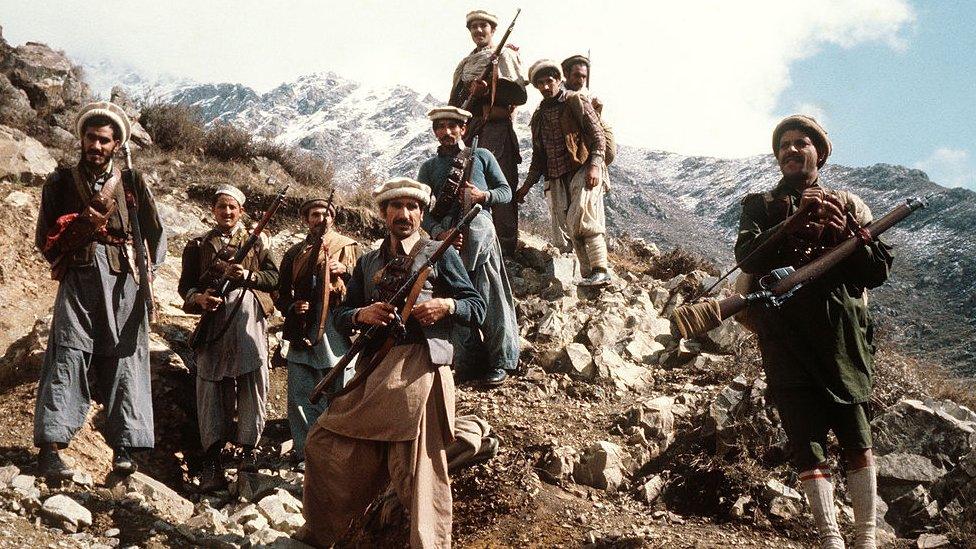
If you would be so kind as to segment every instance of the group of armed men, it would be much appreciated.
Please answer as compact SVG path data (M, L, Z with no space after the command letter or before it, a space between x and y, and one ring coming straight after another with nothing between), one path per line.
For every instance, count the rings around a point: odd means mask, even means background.
M612 138L601 116L602 106L587 90L589 59L578 55L559 63L544 59L532 64L525 81L516 47L495 47L496 16L475 10L464 19L475 48L456 68L449 105L429 112L438 154L422 165L416 178L396 177L372 189L372 197L389 233L378 248L363 254L356 241L335 231L336 206L326 197L308 199L299 209L309 237L286 250L279 269L261 238L239 264L227 260L250 236L242 221L246 196L230 184L218 186L210 204L216 227L185 245L179 288L187 313L209 313L213 321L195 351L196 409L204 464L200 478L201 491L217 490L225 481L221 458L233 444L242 470L254 469L265 418L269 380L267 323L275 306L284 314L288 378L288 414L296 465L305 469L304 524L295 537L324 548L339 540L379 493L391 486L409 513L413 547L445 547L451 544L452 504L447 455L455 434L454 372L492 386L502 383L519 362L519 337L512 294L502 257L516 250L518 205L537 181L544 177L555 246L578 255L583 285L609 283L603 197L607 190ZM83 108L76 123L82 154L77 166L57 169L44 186L35 240L61 280L36 401L34 435L40 471L49 478L66 479L74 473L59 454L85 422L93 396L105 406L105 437L114 449L113 471L124 476L137 468L130 452L154 447L147 304L139 298L132 238L136 222L152 266L160 266L166 254L166 236L149 187L137 172L122 170L113 158L129 137L130 123L122 108L100 101ZM784 307L759 311L754 322L772 397L782 419L823 547L845 546L834 514L833 489L826 454L828 430L834 432L844 450L858 547L874 547L875 478L868 408L872 383L872 328L864 291L885 281L892 259L888 247L875 239ZM853 193L829 190L818 175L832 148L826 131L812 118L796 114L783 120L773 131L772 147L783 177L772 191L745 196L735 253L745 272L759 275L796 262L799 254L830 247L857 225L871 223L870 209ZM397 324L401 332L368 377L357 379L355 360L335 381L336 398L314 404L308 395L350 347L350 337L371 327ZM520 156L512 118L529 82L543 97L531 120L533 158L525 182L513 193ZM445 250L415 287L419 294L408 315L400 316L402 303L386 303L390 288L418 271L438 249ZM456 175L458 157L471 156L459 199L439 209L433 204ZM778 246L759 255L750 254L800 210L809 217ZM450 234L460 218L477 203L482 209L461 233ZM230 292L218 295L213 289L214 276L230 281Z

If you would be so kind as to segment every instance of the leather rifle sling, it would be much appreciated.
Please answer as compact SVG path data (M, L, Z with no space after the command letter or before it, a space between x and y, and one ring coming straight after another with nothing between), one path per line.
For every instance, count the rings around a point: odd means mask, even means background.
M321 305L318 323L316 327L316 335L314 340L308 343L313 347L322 340L327 322L331 291L332 286L331 279L332 275L330 266L331 258L329 252L329 247L323 242L321 246L325 257L321 271L321 284L322 288L320 298Z

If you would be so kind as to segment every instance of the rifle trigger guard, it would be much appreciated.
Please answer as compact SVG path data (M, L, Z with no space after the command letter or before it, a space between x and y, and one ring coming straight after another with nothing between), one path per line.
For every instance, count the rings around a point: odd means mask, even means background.
M398 309L394 313L394 318L389 324L389 336L393 338L396 341L401 341L406 334L406 326Z

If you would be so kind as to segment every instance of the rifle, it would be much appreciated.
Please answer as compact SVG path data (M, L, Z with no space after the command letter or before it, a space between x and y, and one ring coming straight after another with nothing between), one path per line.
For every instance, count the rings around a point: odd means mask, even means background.
M512 21L496 47L495 51L491 55L488 60L488 64L480 77L474 80L473 82L483 81L488 82L493 78L498 61L514 27L521 10L519 7ZM475 94L470 92L461 105L460 109L471 111L471 105L475 98ZM495 87L492 85L491 97L489 103L490 107L494 105Z
M447 179L436 199L430 214L434 219L441 219L450 213L456 204L462 203L463 184L470 180L473 167L473 161L478 145L479 136L476 136L470 146L456 156L451 170L448 175Z
M274 198L266 211L245 242L228 262L232 264L240 264L257 242L266 225L282 204L289 185L286 185ZM214 311L205 311L202 314L199 321L187 340L188 345L194 349L200 346L212 344L221 338L229 327L229 321L209 340L201 341L203 335L212 322ZM208 290L215 290L213 296L225 299L231 288L232 281L223 273L214 283L209 285ZM274 185L276 179L272 175L265 180L268 185ZM243 297L235 305L235 312L242 305Z
M145 303L149 322L155 322L157 317L152 284L152 268L151 259L146 248L146 243L142 235L138 212L138 202L135 192L135 176L132 163L131 152L128 142L122 145L125 158L126 170L123 174L123 182L130 227L134 243L135 257L139 279L139 291L140 297Z
M926 207L926 198L909 198L886 215L863 228L817 259L798 268L790 266L776 269L760 280L761 290L745 295L736 294L721 300L713 300L677 307L673 313L672 321L677 327L682 338L688 338L708 331L717 327L726 319L753 305L760 304L771 307L779 307L806 284L822 276L832 268L855 252L858 248L874 239L919 209Z
M315 315L311 306L305 313L293 315L286 319L286 324L297 323L295 329L300 338L301 345L307 347L314 347L322 339L327 319L331 286L331 271L329 267L329 248L322 249L324 236L328 225L324 222L310 231L311 241L311 253L302 271L295 277L299 282L294 289L294 297L296 301L316 302L315 295L315 288L313 281L321 252L325 252L326 257L321 270L321 291L317 301L321 306L321 311L314 340L309 340L307 335L311 314ZM326 209L331 211L335 192L334 187L327 202Z
M330 397L341 396L365 381L372 371L376 369L405 331L405 327L417 298L433 266L437 263L460 233L481 211L481 206L476 203L448 234L435 251L418 270L408 277L387 301L397 307L402 301L402 310L388 326L371 325L360 335L342 358L314 388L309 397L311 403L316 404L329 386L340 376L351 361L367 347L373 345L381 336L387 336L381 346L369 356L369 361L345 387L335 392Z

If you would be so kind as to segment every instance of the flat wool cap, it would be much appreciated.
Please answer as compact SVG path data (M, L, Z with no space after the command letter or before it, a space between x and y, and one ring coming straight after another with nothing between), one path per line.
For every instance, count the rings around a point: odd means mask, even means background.
M778 156L779 144L782 134L786 131L792 129L797 129L809 135L817 150L820 159L817 164L818 168L822 167L831 153L832 149L832 145L826 130L812 117L800 114L794 114L783 119L776 127L773 132L772 139L772 147L774 156Z
M483 10L475 10L470 12L466 16L466 27L470 26L473 21L480 20L486 21L496 28L498 24L498 17Z
M225 195L235 199L241 207L245 204L245 196L243 192L235 186L227 184L222 184L217 187L214 194L216 197L220 195Z
M87 104L79 112L76 123L76 132L79 138L83 137L83 129L86 121L91 118L97 116L104 116L111 120L121 131L121 143L126 143L131 133L131 124L129 119L122 108L108 101L101 101Z
M373 188L372 193L373 200L377 206L382 206L382 204L392 199L405 197L416 199L425 207L429 204L431 192L430 187L413 179L405 177L393 178Z
M430 120L433 121L444 119L448 119L457 120L461 122L467 122L473 114L461 108L450 106L446 106L444 107L440 107L430 110L427 115Z
M544 69L554 69L558 74L558 78L562 79L562 73L559 65L554 60L548 59L541 59L532 64L529 70L528 74L530 82L535 82L535 78L538 72Z
M567 75L569 74L573 66L579 64L585 64L588 68L590 65L590 61L585 55L577 54L564 59L561 63L562 72Z
M324 198L311 198L302 203L299 210L301 216L305 217L312 208L328 208L330 216L334 217L336 212L336 208L334 204L330 204L328 200Z

